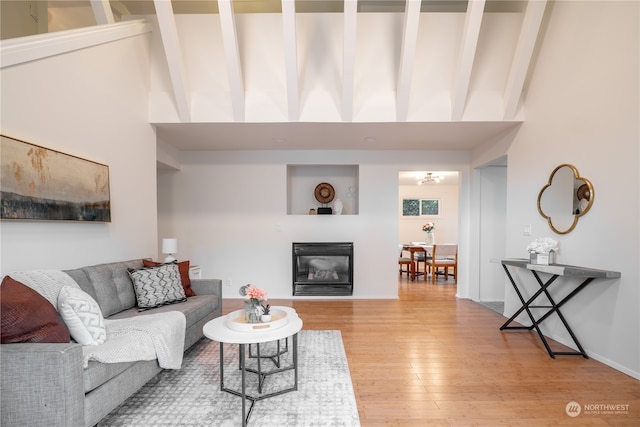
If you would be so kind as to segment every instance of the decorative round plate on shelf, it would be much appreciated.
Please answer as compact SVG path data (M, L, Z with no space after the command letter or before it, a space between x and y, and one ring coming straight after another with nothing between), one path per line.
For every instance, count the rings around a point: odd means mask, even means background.
M588 185L585 183L580 186L577 191L577 196L578 200L587 199L585 200L590 200L591 197Z
M334 199L335 195L335 191L332 185L328 183L320 183L315 187L314 195L317 201L321 203L329 203Z

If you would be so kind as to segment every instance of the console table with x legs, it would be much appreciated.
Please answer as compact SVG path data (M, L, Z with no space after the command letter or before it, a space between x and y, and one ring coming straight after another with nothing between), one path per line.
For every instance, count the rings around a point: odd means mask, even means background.
M504 259L501 263L522 305L500 328L500 330L530 330L535 329L550 356L554 359L556 355L580 355L589 358L571 329L560 308L596 278L609 279L622 277L620 272L611 271L559 264L545 265L531 264L525 259ZM578 351L566 352L560 352L552 351L545 337L538 326L553 313L556 313L577 347ZM507 266L530 270L540 287L532 296L525 300L521 289L516 283ZM550 285L561 282L556 280L561 277L579 278L583 280L578 286L556 303L549 290ZM531 326L508 326L525 310L531 322ZM547 299L550 305L531 305L543 294ZM541 316L536 318L530 309L543 308L549 309ZM539 273L546 273L552 275L544 282L540 277Z

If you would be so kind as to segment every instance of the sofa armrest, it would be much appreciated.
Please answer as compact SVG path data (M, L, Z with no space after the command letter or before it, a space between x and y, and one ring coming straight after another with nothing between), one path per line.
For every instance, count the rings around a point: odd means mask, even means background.
M0 422L3 426L40 426L47 425L70 426L84 426L83 354L81 345L74 343L55 344L37 343L26 343L22 344L0 344L0 400L2 408Z
M222 295L222 281L219 279L191 279L191 287L196 295L217 295L221 303Z

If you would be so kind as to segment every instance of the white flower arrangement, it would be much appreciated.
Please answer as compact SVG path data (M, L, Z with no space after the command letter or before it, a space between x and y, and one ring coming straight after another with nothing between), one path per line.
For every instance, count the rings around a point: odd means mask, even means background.
M558 242L551 238L546 237L544 238L539 238L530 243L527 247L527 251L531 253L537 253L544 254L552 252L558 252Z

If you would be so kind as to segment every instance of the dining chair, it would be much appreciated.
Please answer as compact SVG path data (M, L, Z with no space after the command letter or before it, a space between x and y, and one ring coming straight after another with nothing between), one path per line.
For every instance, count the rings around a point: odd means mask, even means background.
M421 251L414 251L414 260L416 264L416 272L420 272L420 265L423 264L423 270L424 280L426 281L427 276L431 269L430 266L431 260L432 258L430 253L425 249Z
M403 272L407 272L407 277L411 277L411 273L415 268L415 263L413 262L412 261L410 257L406 257L404 256L404 252L402 248L402 245L398 245L400 246L400 254L398 260L400 277L402 276ZM406 270L402 269L406 264Z
M432 284L435 284L435 279L438 274L444 275L446 280L448 280L449 272L449 268L453 269L452 275L457 282L458 244L433 244L432 257L430 265ZM443 272L438 271L442 268Z

